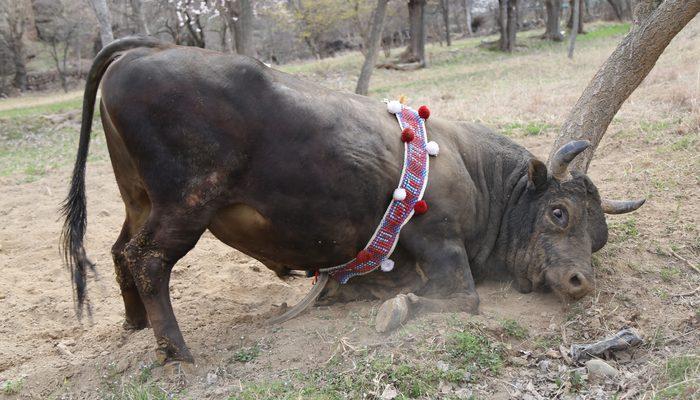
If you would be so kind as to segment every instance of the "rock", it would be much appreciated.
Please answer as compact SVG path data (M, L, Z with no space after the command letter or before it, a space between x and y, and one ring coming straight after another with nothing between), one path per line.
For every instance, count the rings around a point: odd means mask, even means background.
M590 378L595 379L615 378L618 374L618 370L608 364L604 361L597 359L591 359L585 363L586 368L588 372Z
M206 380L208 385L214 385L216 384L218 380L218 376L216 373L210 372L207 375Z
M64 343L58 343L56 346L57 351L62 355L66 357L71 358L73 357L73 354Z
M445 363L445 362L441 360L436 363L436 367L439 368L437 369L443 372L447 372L450 368L449 364Z
M543 373L547 373L549 368L550 363L549 361L545 359L546 360L541 360L538 364L538 366L539 370Z
M123 373L125 371L130 367L130 363L128 359L124 358L119 361L115 366L115 371L119 373Z
M409 310L409 301L407 296L402 294L385 301L379 308L375 321L375 328L377 332L381 333L393 330L400 326L408 318Z
M381 395L381 399L384 400L392 400L398 396L398 392L394 386L390 384L386 385Z

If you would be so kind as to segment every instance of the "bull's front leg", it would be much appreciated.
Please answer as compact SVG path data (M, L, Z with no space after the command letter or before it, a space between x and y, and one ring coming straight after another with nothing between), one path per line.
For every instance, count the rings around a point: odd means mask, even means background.
M423 291L436 296L435 298L421 296L411 293L399 295L384 302L378 311L375 328L380 332L390 331L398 327L411 316L419 312L465 312L474 313L478 312L479 299L471 272L466 251L461 243L446 241L433 241L426 237L408 243L409 250L414 253L421 269L425 272L428 281Z

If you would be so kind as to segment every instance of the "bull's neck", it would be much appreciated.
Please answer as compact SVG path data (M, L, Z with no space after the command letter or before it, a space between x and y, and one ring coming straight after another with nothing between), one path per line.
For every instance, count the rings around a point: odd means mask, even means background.
M462 160L474 184L474 188L479 197L476 209L472 211L477 228L476 235L470 235L465 244L469 252L472 270L475 275L505 275L509 273L501 255L508 250L503 248L500 238L504 218L507 214L509 206L521 196L518 188L522 186L527 174L527 165L533 155L520 145L505 137L494 133L482 127L467 124L468 132L460 139Z

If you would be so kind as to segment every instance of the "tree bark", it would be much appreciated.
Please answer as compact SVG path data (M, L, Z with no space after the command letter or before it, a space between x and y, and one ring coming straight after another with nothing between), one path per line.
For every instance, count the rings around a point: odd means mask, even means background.
M105 46L114 40L112 29L112 23L111 14L106 0L89 0L95 13L97 19L100 27L100 32L101 44L103 48Z
M362 95L367 95L369 87L370 78L377 60L378 50L382 36L382 32L388 0L378 0L372 20L365 58L357 84L355 92Z
M426 0L409 0L408 4L409 12L409 31L410 39L408 48L402 57L402 61L409 62L418 62L425 67L426 62L425 57L425 37L426 33L425 26L425 15L424 11Z
M445 30L445 37L447 46L451 46L450 24L449 13L449 0L441 0L441 8Z
M587 139L592 144L583 154L576 157L570 165L572 170L586 172L597 147L613 118L625 101L649 73L664 50L675 36L700 12L700 0L665 0L645 19L640 21L623 40L594 76L566 119L549 155L550 160L558 148L572 140Z
M561 12L562 0L545 0L545 4L547 16L546 23L546 30L543 36L544 39L555 41L562 41L564 38L561 32L560 20Z
M574 54L575 42L577 34L579 30L579 24L581 23L580 16L581 12L580 8L581 4L580 1L574 0L572 15L572 21L574 21L574 26L572 26L570 33L570 38L568 52L568 58L572 59Z
M253 39L253 10L251 0L238 0L239 9L237 13L237 18L231 18L236 51L239 54L255 57L256 55Z
M463 5L464 5L465 15L465 20L466 24L467 32L469 36L473 35L472 23L472 21L473 23L471 10L472 6L472 0L464 0Z
M150 35L150 32L146 23L145 17L144 17L142 0L130 0L131 6L132 8L133 18L137 28L137 32L141 34Z
M567 27L571 29L573 26L574 16L575 4L578 3L579 10L578 17L579 24L578 25L578 29L577 33L581 34L585 33L584 30L584 0L570 0L570 6L571 12L569 16L569 19L567 23Z
M518 19L518 0L499 0L499 19L500 31L499 46L500 50L507 52L512 52L515 48Z

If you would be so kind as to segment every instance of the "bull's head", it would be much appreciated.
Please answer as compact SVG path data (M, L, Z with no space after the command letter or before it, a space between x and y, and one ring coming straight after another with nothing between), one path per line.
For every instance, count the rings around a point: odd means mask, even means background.
M507 262L512 266L518 289L523 292L528 292L536 288L548 287L564 299L578 299L589 293L593 288L592 253L602 248L607 241L608 231L604 213L617 214L634 211L643 204L645 200L631 201L613 201L601 199L595 186L585 174L568 171L569 163L591 144L587 141L573 141L559 148L550 161L550 171L542 161L535 159L530 160L527 179L521 195L511 207L504 228L509 232L501 236L506 238Z

